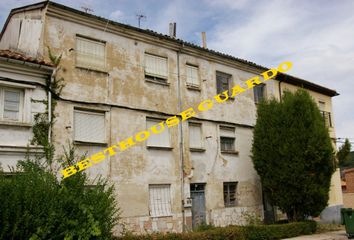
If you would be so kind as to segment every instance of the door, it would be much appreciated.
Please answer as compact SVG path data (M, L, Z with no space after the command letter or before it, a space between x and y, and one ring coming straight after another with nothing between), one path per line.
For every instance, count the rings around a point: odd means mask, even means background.
M192 201L192 224L193 228L194 228L201 224L206 223L205 202L205 184L201 183L203 184L197 183L199 184L192 184L190 185L190 189Z

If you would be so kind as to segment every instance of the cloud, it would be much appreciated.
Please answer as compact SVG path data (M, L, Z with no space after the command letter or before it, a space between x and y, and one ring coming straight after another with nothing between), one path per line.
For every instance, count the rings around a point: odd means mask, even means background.
M121 20L124 16L124 13L123 12L119 10L117 10L113 11L109 16L109 19L117 21Z

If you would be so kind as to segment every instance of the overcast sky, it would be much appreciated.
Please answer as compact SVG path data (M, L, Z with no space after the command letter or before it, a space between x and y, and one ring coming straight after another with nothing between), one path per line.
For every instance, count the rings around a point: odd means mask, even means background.
M354 142L354 87L354 16L354 0L348 0L245 0L113 0L55 0L58 2L79 9L83 6L93 9L94 14L120 22L137 26L136 14L142 14L148 17L140 23L142 28L148 28L163 33L168 33L168 22L177 22L177 37L200 45L200 32L207 31L207 47L269 67L276 66L282 61L289 60L294 63L294 68L288 73L336 90L341 94L333 99L334 120L336 127L337 137L347 137ZM0 22L2 26L11 8L17 7L37 2L36 0L0 0Z

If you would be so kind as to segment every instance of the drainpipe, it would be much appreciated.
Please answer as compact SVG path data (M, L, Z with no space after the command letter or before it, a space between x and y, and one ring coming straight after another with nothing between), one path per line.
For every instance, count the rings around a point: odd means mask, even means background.
M50 86L53 80L56 73L57 69L55 68L50 78L50 83L48 87L48 122L50 123L49 125L48 138L48 142L51 143L51 134L52 128L51 130L52 113L52 95L51 91Z
M281 84L282 81L280 79L278 84L279 98L280 103L282 101L282 97Z
M184 145L183 130L182 121L179 125L180 139L180 164L181 192L181 197L182 217L182 232L185 232L185 221L184 200ZM183 49L184 44L183 43L181 47L177 52L177 82L178 92L177 90L178 104L179 112L183 111L182 110L181 88L180 71L180 54L182 47Z

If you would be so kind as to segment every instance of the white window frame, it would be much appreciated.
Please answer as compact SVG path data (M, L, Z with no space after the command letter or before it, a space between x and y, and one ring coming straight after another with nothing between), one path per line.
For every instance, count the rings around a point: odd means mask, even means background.
M150 79L158 81L162 81L167 82L169 73L169 68L168 59L167 57L159 56L149 53L145 52L144 55L144 71L145 77L146 79ZM164 75L159 74L156 72L151 72L147 71L147 59L149 58L153 58L158 61L162 61L162 60L166 62L166 74Z
M220 144L220 149L221 153L239 153L236 150L236 128L231 126L225 126L221 125L219 126L220 138L219 136ZM222 138L228 138L233 139L233 149L231 150L223 150L221 146L222 146L221 139ZM222 133L223 130L227 132L229 133Z
M203 150L204 148L204 140L203 127L201 123L194 122L190 122L188 123L189 137L189 147L191 151L196 150ZM199 127L200 129L200 146L193 146L191 140L191 132L190 127Z
M171 189L171 185L169 184L149 184L149 213L151 217L163 217L172 216ZM161 197L163 194L164 200L163 198L164 202L160 202L160 203L157 201L161 201ZM158 193L158 189L160 189L160 193ZM157 196L157 194L162 194L159 196Z
M106 144L107 142L107 133L106 113L104 112L91 110L85 109L74 108L73 115L73 137L74 141L78 143L78 142L87 143ZM96 140L89 141L82 139L77 139L76 134L75 117L75 113L81 113L86 114L103 116L104 120L104 136L102 141L94 141Z
M77 67L94 70L102 71L106 71L107 59L106 60L107 57L106 42L101 40L94 39L80 35L76 35L75 42L76 50L75 59L76 67ZM80 63L78 59L80 53L79 51L78 42L81 41L85 41L102 46L103 46L104 50L103 51L103 62L102 66L100 65L94 65L94 66L84 63Z
M187 86L195 87L199 88L200 86L200 82L199 67L195 65L189 64L187 62L186 67L186 82ZM189 72L189 70L194 71L196 71L197 75L197 78L195 83L193 80L195 78L192 78L193 74L190 75ZM191 79L192 81L190 81Z
M24 111L25 113L24 105L25 93L25 89L20 88L16 88L5 86L0 85L0 121L9 122L24 122ZM19 92L20 94L19 110L18 114L18 118L17 120L11 119L6 119L4 118L5 98L5 93L6 89L8 91Z
M153 145L150 143L151 139L152 138L153 138L155 134L150 131L151 133L150 137L148 138L146 142L146 146L149 148L162 148L171 149L171 137L170 132L168 127L165 122L164 125L164 132L163 130L160 134L166 133L167 131L168 137L168 144L164 145ZM162 119L160 119L148 117L146 119L146 128L149 129L150 129L150 126L148 126L148 122L154 122L154 125L160 124L158 123L165 121ZM150 138L150 142L149 140Z

